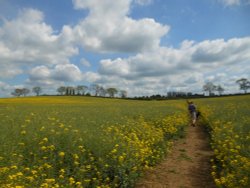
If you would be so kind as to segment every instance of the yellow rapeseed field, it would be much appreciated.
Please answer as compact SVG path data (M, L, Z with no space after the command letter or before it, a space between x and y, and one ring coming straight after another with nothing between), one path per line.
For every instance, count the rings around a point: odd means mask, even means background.
M1 142L0 151L0 187L8 188L35 187L97 187L101 188L116 187L132 187L140 175L145 169L150 168L162 159L171 148L173 138L182 136L184 130L188 123L186 104L184 100L158 101L139 101L115 99L106 99L90 97L30 97L26 98L0 99L0 138ZM212 174L217 187L242 188L250 188L250 117L250 96L245 96L198 99L194 100L202 114L202 123L206 125L211 137L211 145L215 155L211 160Z
M207 124L211 134L211 145L213 149L215 154L215 158L211 160L213 170L212 175L218 187L237 188L250 188L250 97L248 94L247 96L227 97L221 98L207 99L197 100L197 102L202 108L203 115L207 120Z
M183 133L184 126L188 125L185 106L181 101L162 102L156 101L135 101L112 99L104 99L88 97L29 97L26 98L0 99L0 138L1 142L0 151L0 186L5 188L12 187L20 188L25 187L126 187L132 186L142 171L154 165L162 158L163 158L170 148L172 143L172 138L179 136Z

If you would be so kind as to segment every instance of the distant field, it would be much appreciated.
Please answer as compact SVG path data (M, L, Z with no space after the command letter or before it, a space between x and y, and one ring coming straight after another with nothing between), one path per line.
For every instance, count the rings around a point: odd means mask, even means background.
M163 158L171 146L171 138L182 134L183 127L187 125L186 108L184 101L138 101L114 99L107 99L88 97L29 97L26 98L0 99L0 140L1 144L0 149L0 187L13 187L17 186L30 187L59 187L63 186L76 187L112 187L131 186L143 170L155 164L159 159Z

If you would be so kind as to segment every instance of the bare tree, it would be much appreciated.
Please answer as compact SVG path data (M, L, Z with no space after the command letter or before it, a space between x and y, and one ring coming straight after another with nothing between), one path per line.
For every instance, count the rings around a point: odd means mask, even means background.
M249 82L246 78L242 78L238 80L237 79L236 83L239 84L240 88L240 90L244 90L245 93L247 93L247 90L250 89L250 80Z
M100 89L99 94L101 95L99 96L105 97L107 93L107 90L101 86Z
M72 87L73 86L69 86L67 87L66 88L66 93L64 94L69 95L75 95L76 88Z
M117 95L118 91L116 88L108 88L107 90L107 94L108 93L110 97L114 97L116 93Z
M11 93L13 96L20 97L22 94L22 89L18 88L17 88Z
M61 95L64 95L66 92L66 87L64 86L59 86L61 87L57 88L57 92Z
M94 93L95 97L96 96L100 95L101 86L100 86L97 84L92 84L90 87L90 88Z
M123 90L120 90L120 93L119 91L121 98L126 98L127 96L127 91Z
M216 86L211 82L207 82L203 87L203 90L209 93L209 96L211 96L214 90L215 91L216 90Z
M27 88L23 88L22 91L23 96L27 96L30 92L31 91Z
M218 90L219 95L222 95L225 90L221 85L218 85L216 88L217 92Z
M38 97L42 91L41 87L37 86L32 88L32 92L34 92Z
M80 85L76 87L77 95L84 95L88 88L88 87L84 85Z

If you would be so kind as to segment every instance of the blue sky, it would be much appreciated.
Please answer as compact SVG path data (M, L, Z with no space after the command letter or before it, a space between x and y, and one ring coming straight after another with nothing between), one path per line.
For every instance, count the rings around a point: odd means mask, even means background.
M0 97L7 97L15 88L40 86L45 93L55 93L57 87L64 85L76 86L81 85L98 84L106 88L115 87L127 91L129 96L159 94L164 94L168 91L179 91L202 92L202 86L209 81L222 85L227 93L239 91L235 81L241 77L250 78L250 0L205 0L201 1L193 0L119 0L115 1L109 0L52 0L0 0Z

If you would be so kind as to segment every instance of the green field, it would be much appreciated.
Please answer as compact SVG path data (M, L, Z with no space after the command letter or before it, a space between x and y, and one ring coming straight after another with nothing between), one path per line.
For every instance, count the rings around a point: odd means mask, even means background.
M28 97L25 98L0 99L0 139L1 143L0 150L0 187L132 187L142 172L154 165L166 156L171 147L173 139L182 136L185 128L188 124L188 120L185 100L153 101L143 101L99 98L91 97ZM211 163L213 170L212 175L218 187L250 187L250 117L250 96L238 96L235 97L207 98L194 100L202 114L203 120L211 134L211 143L215 156Z

